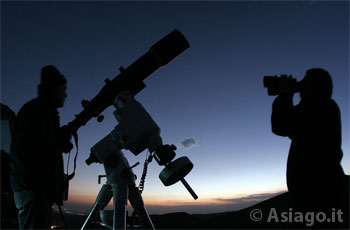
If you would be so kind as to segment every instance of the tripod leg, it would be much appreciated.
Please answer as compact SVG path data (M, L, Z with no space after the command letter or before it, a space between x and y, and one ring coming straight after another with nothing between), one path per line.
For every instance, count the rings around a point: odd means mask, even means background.
M132 206L137 213L138 215L141 219L142 220L144 229L155 229L147 211L144 205L143 200L141 196L140 192L137 187L131 186L129 188L129 200Z
M90 212L81 229L82 230L86 228L92 221L96 220L96 219L98 216L99 211L104 209L107 206L113 195L110 185L104 184L100 190L93 207Z
M119 229L122 230L122 229L126 229L126 208L128 197L128 185L123 183L119 183L121 184L113 184L113 206L114 210L113 223L113 230Z

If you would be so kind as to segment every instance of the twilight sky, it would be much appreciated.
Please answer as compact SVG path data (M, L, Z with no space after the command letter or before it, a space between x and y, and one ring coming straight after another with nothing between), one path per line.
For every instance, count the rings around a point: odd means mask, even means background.
M350 174L349 131L349 2L302 1L240 2L59 2L5 2L1 1L1 102L9 106L17 113L25 102L35 97L42 66L54 64L68 78L68 96L65 107L60 112L62 126L72 120L82 109L80 103L82 99L92 99L104 85L104 79L116 77L120 66L127 67L147 51L152 45L174 29L180 30L190 43L190 48L167 65L144 80L147 87L136 96L153 118L161 129L161 135L164 143L174 144L178 147L177 156L188 156L195 166L186 179L200 197L195 201L180 183L166 188L158 178L161 167L153 161L149 168L143 198L150 213L162 213L178 211L193 213L209 213L236 210L286 190L285 173L290 140L273 134L270 127L271 105L274 97L269 96L261 81L265 75L290 74L300 81L308 68L323 67L333 76L334 90L333 97L338 104L342 113L343 139L342 147L344 155L342 165L346 174ZM118 124L111 113L115 110L111 107L104 112L105 119L101 124L93 120L79 130L79 156L76 175L70 185L70 199L65 205L69 210L88 212L101 186L97 184L97 176L105 173L101 164L87 166L85 162L92 146L109 133ZM146 152L134 156L131 152L123 151L131 166L139 160L140 165L133 170L140 179ZM294 102L298 103L300 95L294 95ZM181 144L185 139L188 145Z

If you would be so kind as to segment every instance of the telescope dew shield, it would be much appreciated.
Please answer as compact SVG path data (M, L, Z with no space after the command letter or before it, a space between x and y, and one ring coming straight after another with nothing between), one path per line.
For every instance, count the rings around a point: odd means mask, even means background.
M188 42L181 32L177 30L174 30L150 48L150 52L155 55L158 59L159 63L161 66L165 66L167 64L173 59L180 54L189 47L189 43Z
M90 101L85 101L84 106L84 110L76 116L76 118L68 124L68 126L72 133L76 132L80 127L84 125L93 117L97 117L108 107L112 105L116 96L124 91L129 91L135 95L145 87L143 80L155 71L162 66L164 66L188 48L189 48L189 43L179 30L174 30L151 47L150 50L125 69L121 67L121 73L111 80L107 79L106 83L99 93Z

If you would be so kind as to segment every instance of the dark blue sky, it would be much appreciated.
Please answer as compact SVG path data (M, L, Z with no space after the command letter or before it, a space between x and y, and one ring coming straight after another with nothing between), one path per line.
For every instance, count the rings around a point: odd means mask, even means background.
M180 30L190 42L190 48L166 66L153 74L145 80L147 87L136 97L150 113L161 129L163 142L178 145L177 156L187 155L196 166L187 178L200 197L195 203L181 184L165 188L157 177L162 168L154 163L150 166L144 194L145 203L154 207L153 213L177 210L175 206L191 205L186 212L207 212L233 210L244 203L239 197L277 192L286 190L285 173L290 139L272 135L270 124L271 104L273 100L262 85L263 75L291 74L300 81L308 68L321 67L327 69L333 77L334 87L334 98L340 107L342 114L344 157L342 163L345 172L350 175L349 142L349 2L300 1L246 2L228 2L1 2L1 102L8 105L16 112L27 101L36 96L36 88L40 78L40 69L47 64L54 64L68 78L68 97L65 108L60 110L62 124L69 122L81 111L80 100L93 98L103 86L105 77L112 78L118 74L120 66L127 67L147 51L149 47L174 29ZM92 202L98 192L97 175L104 173L102 165L86 166L84 162L92 146L111 131L117 123L112 115L113 107L104 111L105 121L101 124L93 120L79 130L80 150L77 175L71 185L71 203ZM129 152L124 151L131 164L138 162L143 163L146 153L136 157ZM181 142L189 138L195 139L196 144L190 148L181 147ZM140 178L143 167L139 166L134 171ZM299 102L299 96L295 94L295 103ZM161 205L170 207L156 209Z

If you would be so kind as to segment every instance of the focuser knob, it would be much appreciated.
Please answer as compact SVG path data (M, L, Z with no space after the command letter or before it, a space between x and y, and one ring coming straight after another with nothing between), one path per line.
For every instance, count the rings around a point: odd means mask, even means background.
M119 66L119 70L122 74L125 70L125 69L122 65L120 68Z
M86 109L90 104L90 102L89 101L84 99L84 100L81 101L81 104L84 109Z
M111 82L112 81L108 78L107 78L104 80L106 84L110 84Z

